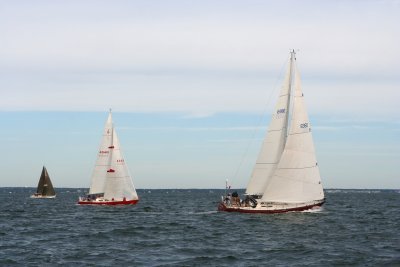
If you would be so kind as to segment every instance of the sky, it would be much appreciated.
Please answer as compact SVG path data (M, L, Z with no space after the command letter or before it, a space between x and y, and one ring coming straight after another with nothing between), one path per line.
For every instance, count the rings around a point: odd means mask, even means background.
M324 188L400 188L400 62L400 0L333 1L268 1L244 0L198 1L6 1L0 0L0 115L2 147L0 186L36 186L43 164L47 167L55 187L88 187L108 109L113 108L114 121L129 168L137 188L224 188L226 178L236 188L244 188L247 184L272 112L282 80L290 49L295 49L309 115L311 120L317 156Z

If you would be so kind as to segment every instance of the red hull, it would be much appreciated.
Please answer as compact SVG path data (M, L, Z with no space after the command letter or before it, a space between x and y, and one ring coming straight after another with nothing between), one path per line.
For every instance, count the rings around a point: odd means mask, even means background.
M112 206L119 205L133 205L137 204L139 200L126 200L124 201L88 201L78 201L78 204L83 205L108 205Z
M301 211L308 210L315 207L319 207L323 205L325 201L319 202L321 203L306 206L293 208L277 210L255 210L235 208L230 208L226 207L224 203L220 202L218 207L218 211L232 212L247 213L266 214L283 213L297 211Z

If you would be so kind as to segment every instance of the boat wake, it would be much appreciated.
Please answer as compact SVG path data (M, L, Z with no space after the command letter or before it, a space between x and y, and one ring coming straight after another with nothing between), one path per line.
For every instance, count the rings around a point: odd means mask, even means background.
M300 212L305 213L320 213L324 212L324 208L321 206L317 207L314 207L310 209L302 211Z

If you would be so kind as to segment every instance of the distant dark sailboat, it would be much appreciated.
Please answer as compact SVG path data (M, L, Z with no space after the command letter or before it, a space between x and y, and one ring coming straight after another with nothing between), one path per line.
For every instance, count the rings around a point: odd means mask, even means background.
M31 198L55 198L56 194L51 181L49 175L45 166L43 166L42 172L40 177L36 193L31 196Z

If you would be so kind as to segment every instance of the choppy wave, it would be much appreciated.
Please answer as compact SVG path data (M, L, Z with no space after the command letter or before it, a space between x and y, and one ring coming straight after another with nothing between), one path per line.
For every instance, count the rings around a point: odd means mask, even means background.
M215 210L223 190L154 190L138 191L141 198L138 205L126 207L100 207L75 205L79 195L86 190L58 189L57 199L29 199L34 189L24 188L1 188L0 196L0 266L53 266L57 265L92 266L113 266L117 265L136 266L338 266L400 266L400 212L400 195L397 191L383 190L326 190L326 202L322 208L314 210L271 215L222 213Z
M314 208L302 211L304 213L320 213L324 212L324 207L314 207Z
M396 191L394 190L379 190L361 189L328 189L324 191L331 194L338 193L342 193L359 194L375 194L383 192L392 191Z

